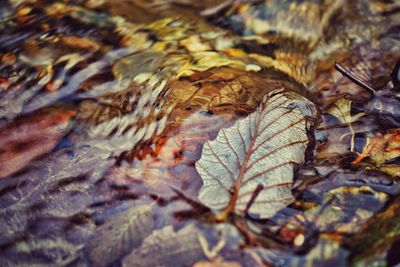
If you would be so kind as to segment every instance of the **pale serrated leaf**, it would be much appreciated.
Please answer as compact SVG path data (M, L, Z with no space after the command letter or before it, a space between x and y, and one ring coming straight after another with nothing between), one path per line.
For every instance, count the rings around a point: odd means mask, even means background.
M309 142L307 133L309 118L315 118L317 114L315 107L310 101L294 93L276 90L265 97L262 103L257 110L244 119L238 121L230 128L221 130L215 140L207 142L204 146L200 160L196 162L196 168L203 180L203 186L199 194L200 201L214 211L219 212L224 211L220 215L221 220L231 212L242 214L247 212L251 215L263 218L270 217L293 201L291 190L294 165L304 163L305 151Z

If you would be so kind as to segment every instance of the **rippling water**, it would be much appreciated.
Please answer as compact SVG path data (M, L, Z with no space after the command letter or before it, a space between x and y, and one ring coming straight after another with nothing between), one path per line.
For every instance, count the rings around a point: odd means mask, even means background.
M90 1L0 0L0 266L271 266L305 266L385 263L390 266L400 262L396 253L400 239L398 222L400 189L396 181L400 175L398 135L399 120L398 87L392 73L400 54L400 3L396 1L344 1L340 0L278 1L206 1L199 3L190 0L152 1ZM304 165L297 166L292 190L295 200L274 216L263 220L231 213L223 221L197 199L203 180L196 168L205 143L217 138L218 133L255 111L267 94L282 88L311 100L318 108L318 121L308 133L310 140ZM392 148L384 156L371 153L365 158L360 158L371 140ZM342 64L348 71L374 88L373 92L356 84L335 69L335 62ZM347 106L348 116L360 114L357 119L341 118ZM334 112L335 105L342 115Z

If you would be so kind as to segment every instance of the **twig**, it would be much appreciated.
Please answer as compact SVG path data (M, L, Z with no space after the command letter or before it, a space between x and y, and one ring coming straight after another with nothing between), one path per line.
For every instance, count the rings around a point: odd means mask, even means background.
M341 74L349 79L358 85L369 91L373 94L375 94L376 93L372 86L360 78L356 76L346 69L344 66L337 62L335 62L335 67Z

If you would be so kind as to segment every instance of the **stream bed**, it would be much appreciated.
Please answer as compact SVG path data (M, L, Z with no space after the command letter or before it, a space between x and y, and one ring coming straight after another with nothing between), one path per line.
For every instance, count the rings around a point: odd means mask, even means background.
M400 1L368 0L349 1L341 0L219 0L215 1L169 0L57 0L0 0L0 266L191 266L195 267L298 266L400 266Z

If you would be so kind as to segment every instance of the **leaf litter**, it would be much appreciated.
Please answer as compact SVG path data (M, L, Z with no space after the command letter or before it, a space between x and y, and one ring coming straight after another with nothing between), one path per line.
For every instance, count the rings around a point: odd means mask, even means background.
M0 6L0 124L2 137L0 175L1 265L156 266L224 266L317 265L384 264L392 266L400 262L395 253L400 235L397 227L398 167L397 138L398 118L398 4L385 1L268 1L205 1L201 4L190 1L77 1L10 1ZM346 70L335 71L335 61Z

